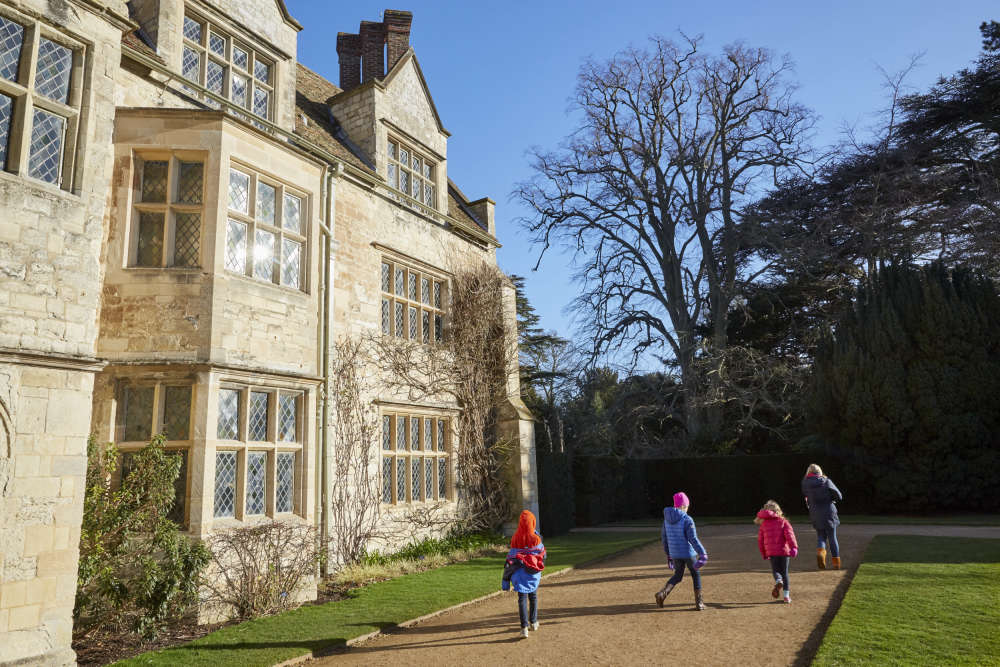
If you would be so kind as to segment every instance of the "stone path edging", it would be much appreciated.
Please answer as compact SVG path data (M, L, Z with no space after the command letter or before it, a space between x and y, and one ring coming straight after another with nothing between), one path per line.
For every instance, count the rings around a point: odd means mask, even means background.
M400 622L379 630L346 640L343 644L333 644L328 647L311 650L307 653L276 664L272 667L291 667L316 658L328 656L343 646L353 646L368 641L394 629L409 627L429 619L506 594L503 590L490 593L483 596L466 601L411 619ZM603 561L625 555L644 547L660 538L657 537L641 544L630 547L583 562L543 576L543 578L548 579L561 576L577 569L599 563Z

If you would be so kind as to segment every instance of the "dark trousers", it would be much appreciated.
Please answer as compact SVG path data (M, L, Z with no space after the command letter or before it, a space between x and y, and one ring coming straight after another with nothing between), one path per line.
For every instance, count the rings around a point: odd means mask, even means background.
M783 589L786 593L790 591L789 574L789 565L790 557L786 556L771 556L770 560L772 572L776 582L781 581Z
M829 544L829 551L831 556L835 557L839 557L839 545L836 532L836 525L822 530L817 530L817 546L821 549L826 548L827 541Z
M522 628L526 628L531 624L537 622L538 615L537 602L537 591L529 593L518 593L518 601L520 624Z
M685 567L690 568L691 576L693 581L694 589L697 591L702 589L701 580L701 576L699 571L693 567L694 559L673 559L675 570L674 574L666 583L675 585L681 582L683 578Z

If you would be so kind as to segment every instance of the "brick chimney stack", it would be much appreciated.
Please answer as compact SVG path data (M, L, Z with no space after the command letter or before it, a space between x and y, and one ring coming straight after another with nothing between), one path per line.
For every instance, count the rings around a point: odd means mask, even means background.
M340 75L340 88L345 91L357 87L361 82L362 44L360 35L340 32L337 36L337 51L339 59Z
M385 74L385 53L386 33L385 24L380 22L362 21L360 28L360 35L362 47L362 84L376 78L382 78Z
M412 21L412 12L407 11L387 9L384 13L384 21L387 37L387 71L391 69L409 48L409 39Z

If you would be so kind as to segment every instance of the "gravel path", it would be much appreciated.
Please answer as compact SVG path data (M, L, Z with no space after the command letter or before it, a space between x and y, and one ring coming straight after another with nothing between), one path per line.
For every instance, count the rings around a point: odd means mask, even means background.
M792 604L788 606L770 599L772 580L768 563L762 560L756 547L756 526L705 526L698 533L712 558L702 571L707 611L695 612L689 576L669 596L663 609L656 608L653 596L669 575L659 542L615 558L543 581L539 591L540 629L525 640L520 637L515 594L507 594L441 614L410 627L388 631L375 638L309 664L336 667L343 665L512 665L520 663L604 665L670 663L690 665L808 665L849 584L858 560L875 534L905 534L1000 538L1000 527L845 525L839 533L845 571L818 571L815 562L815 533L807 523L794 526L802 550L791 566Z

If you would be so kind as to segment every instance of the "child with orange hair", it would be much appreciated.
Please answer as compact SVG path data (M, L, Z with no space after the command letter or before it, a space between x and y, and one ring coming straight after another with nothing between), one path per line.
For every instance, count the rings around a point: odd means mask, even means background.
M506 561L502 582L502 590L515 590L518 594L519 617L522 637L527 638L529 626L533 630L538 630L537 591L546 556L546 552L541 537L535 529L537 520L531 511L525 509L520 515L517 529L511 539L509 552Z

